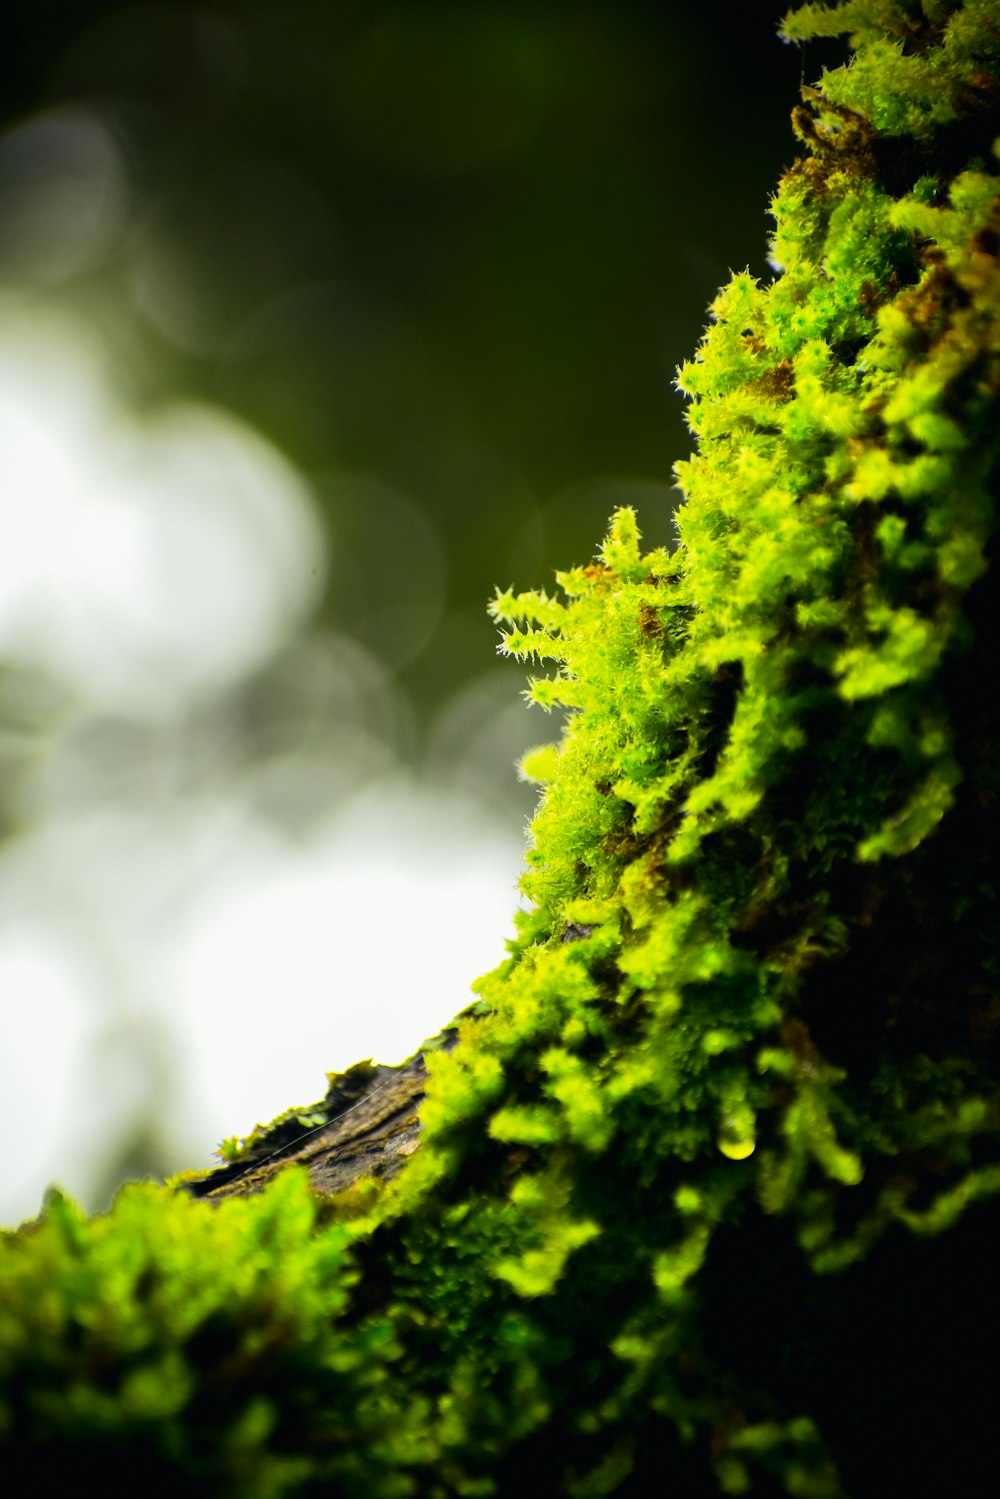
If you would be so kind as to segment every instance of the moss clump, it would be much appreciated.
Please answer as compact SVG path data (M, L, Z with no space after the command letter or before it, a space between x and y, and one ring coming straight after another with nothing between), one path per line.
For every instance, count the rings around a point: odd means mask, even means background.
M493 604L511 654L555 662L529 693L568 714L561 743L526 756L523 772L543 785L523 887L533 903L505 965L478 986L486 1013L462 1024L457 1047L431 1055L420 1148L391 1186L363 1185L316 1207L286 1171L257 1199L193 1204L147 1188L125 1193L110 1216L87 1225L59 1204L0 1260L0 1459L31 1471L52 1453L213 1486L211 1493L403 1495L730 1493L813 1496L989 1491L994 1390L982 1380L1000 1328L993 1250L1000 1216L1000 1000L997 993L997 608L991 566L1000 447L1000 212L996 160L1000 32L994 4L858 0L801 7L784 22L789 38L850 32L851 62L825 75L794 117L804 148L773 199L775 278L763 286L740 274L719 294L702 347L680 374L698 450L683 466L678 549L643 555L632 512L619 511L595 563L558 576L562 596L502 593Z
M315 1474L319 1452L327 1478L351 1492L395 1493L398 1466L431 1453L419 1437L420 1397L392 1385L392 1367L401 1352L387 1319L373 1319L348 1341L336 1325L348 1309L358 1273L349 1261L347 1228L318 1224L317 1200L307 1189L304 1172L289 1171L260 1196L226 1203L226 1210L147 1183L122 1189L111 1214L88 1221L61 1193L50 1194L42 1220L4 1242L0 1278L0 1451L8 1493L56 1493L68 1482L103 1493L140 1490L201 1495L282 1495L298 1491Z

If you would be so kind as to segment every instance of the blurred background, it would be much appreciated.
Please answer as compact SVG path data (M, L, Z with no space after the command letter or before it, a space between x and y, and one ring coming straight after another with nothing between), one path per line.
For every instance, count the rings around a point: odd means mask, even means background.
M533 791L516 780L514 759L559 726L522 702L523 669L499 659L486 603L497 585L551 586L553 569L592 557L615 505L634 503L650 545L672 540L672 464L689 447L673 371L696 347L710 299L732 269L766 270L767 196L794 150L787 114L822 61L776 39L783 4L434 0L222 0L216 4L4 0L0 31L0 1223L35 1214L50 1179L96 1208L123 1178L210 1164L217 1141L325 1093L325 1073L366 1057L399 1062L469 1002L469 983L503 956Z

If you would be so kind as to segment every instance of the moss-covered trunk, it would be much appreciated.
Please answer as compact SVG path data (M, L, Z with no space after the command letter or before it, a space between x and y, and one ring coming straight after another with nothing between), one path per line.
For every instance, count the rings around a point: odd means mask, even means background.
M523 770L543 786L523 885L532 903L506 965L479 983L480 1001L443 1045L421 1063L397 1076L356 1070L333 1084L305 1146L289 1118L192 1189L129 1187L109 1215L87 1222L62 1198L0 1255L0 1470L85 1482L91 1473L208 1495L734 1494L827 1496L992 1491L1000 1302L994 1265L1000 1216L1000 1117L997 887L996 500L1000 454L1000 210L997 169L1000 10L984 0L855 0L800 7L784 24L790 38L850 32L851 61L808 91L794 123L804 149L775 194L774 280L738 275L718 296L704 343L680 375L698 448L682 469L678 548L642 555L632 512L619 511L595 563L559 575L560 596L502 594L493 605L512 653L555 662L531 693L567 713L562 743L528 756Z

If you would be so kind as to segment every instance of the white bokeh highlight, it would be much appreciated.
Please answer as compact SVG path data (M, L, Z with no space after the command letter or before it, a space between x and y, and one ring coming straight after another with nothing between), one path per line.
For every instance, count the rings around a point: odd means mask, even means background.
M319 595L323 580L323 543L305 488L287 461L244 425L209 407L173 406L141 422L126 414L104 379L98 354L54 325L0 306L0 503L0 652L50 669L94 707L159 716L175 712L194 696L217 690L263 660L308 612Z
M472 1000L471 981L504 957L504 937L512 931L518 846L469 800L421 795L405 782L372 786L295 855L260 846L192 910L173 944L172 987L191 1047L185 1074L193 1080L214 1134L245 1132L293 1104L309 1104L324 1095L327 1071L344 1069L362 1059L400 1063Z
M200 780L184 769L185 725L302 634L321 594L326 558L309 491L292 467L259 436L221 411L188 404L139 418L118 396L99 349L81 330L10 297L0 315L0 659L49 684L60 705L29 787L30 822L0 849L0 1224L33 1217L51 1180L88 1202L116 1149L153 1120L181 1165L208 1166L218 1140L323 1096L327 1073L365 1058L401 1061L471 1001L470 981L500 960L512 924L521 841L472 791L431 793L402 772L391 748L373 754L365 788L340 799L293 839L261 816L255 775ZM97 756L81 778L78 745L103 742L87 728L130 722L159 758L130 777ZM366 685L393 722L391 679L373 671ZM352 742L347 720L330 724L331 743Z

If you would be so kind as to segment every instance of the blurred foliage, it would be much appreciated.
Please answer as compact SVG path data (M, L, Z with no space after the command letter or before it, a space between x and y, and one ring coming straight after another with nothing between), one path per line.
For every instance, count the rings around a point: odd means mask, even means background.
M485 609L495 587L544 581L568 558L588 558L615 507L634 504L651 545L673 541L671 465L689 446L674 371L700 335L706 304L733 267L766 276L764 192L793 148L782 104L794 96L804 60L775 35L781 4L765 0L728 12L724 32L713 7L648 3L445 3L441 0L219 0L219 4L12 0L0 7L0 290L92 329L125 407L152 417L184 398L226 407L280 447L308 479L329 547L320 609L260 667L165 715L80 701L15 650L0 681L0 833L111 808L136 820L125 847L148 845L171 877L158 886L147 861L127 876L137 889L147 881L142 933L168 928L175 909L162 891L196 886L199 866L161 849L160 831L230 798L282 835L303 839L365 782L408 764L428 781L468 791L516 825L531 811L536 791L513 775L514 760L559 724L522 710L517 676L495 656L498 634ZM71 875L85 864L87 922L69 922L74 950L125 1003L147 1006L148 951L124 927L130 904L107 870L125 867L121 844L85 831L80 864L56 853L60 878L37 877L33 889L47 931L72 907ZM123 1145L120 1170L163 1169L145 1119ZM810 42L804 66L817 76L822 53ZM151 1092L150 1118L167 1109Z
M460 4L364 0L119 5L12 0L0 16L3 119L10 126L38 114L75 131L71 147L49 135L37 143L29 171L63 186L63 219L47 199L36 204L15 173L0 181L0 277L84 309L112 350L121 384L148 406L180 393L223 403L277 442L314 481L334 550L323 619L383 654L425 718L465 681L489 670L496 637L482 609L495 584L545 576L558 560L591 553L615 504L636 503L651 542L670 540L671 465L687 446L673 370L700 333L702 309L735 261L762 272L766 231L760 194L790 150L786 123L770 102L793 92L801 59L774 36L780 7L768 0L729 11L723 33L711 7L649 4ZM93 122L108 130L121 161L103 161ZM41 258L32 230L59 229Z

